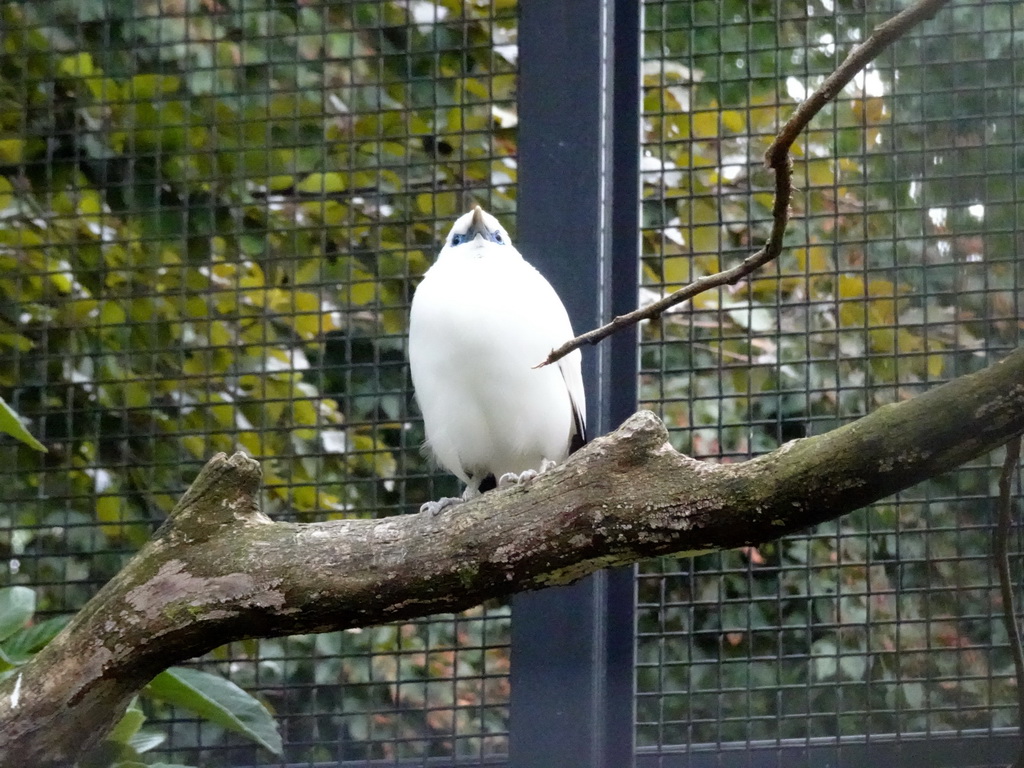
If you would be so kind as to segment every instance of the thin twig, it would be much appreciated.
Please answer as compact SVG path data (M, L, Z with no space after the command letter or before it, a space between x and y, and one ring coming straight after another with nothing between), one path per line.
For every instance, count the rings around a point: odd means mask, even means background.
M1020 460L1021 438L1018 434L1006 444L1006 453L998 484L999 490L998 522L994 540L994 550L1003 606L1003 618L1014 663L1018 704L1019 736L1022 743L1021 751L1013 764L1013 768L1024 768L1024 650L1016 614L1008 550L1013 514L1013 506L1011 493L1013 476Z
M715 287L734 284L780 255L788 220L792 186L792 164L788 151L811 119L849 83L870 62L891 44L920 22L931 18L951 0L921 0L916 4L878 25L864 43L854 47L843 62L810 97L800 104L792 116L782 128L765 155L765 165L776 173L771 232L764 246L734 267L699 279L652 304L614 318L611 322L578 336L553 350L538 368L555 362L571 352L587 344L594 345L618 331L634 325L643 320L655 318L671 307Z

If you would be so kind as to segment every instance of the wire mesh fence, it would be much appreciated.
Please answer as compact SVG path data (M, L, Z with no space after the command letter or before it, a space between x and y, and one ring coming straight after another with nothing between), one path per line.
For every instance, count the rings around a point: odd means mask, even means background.
M795 195L785 254L761 274L733 288L705 294L644 329L641 378L644 402L667 418L676 446L695 456L729 463L763 453L793 438L820 433L998 359L1020 340L1021 123L1021 10L1019 4L962 2L912 33L860 74L814 122L794 151ZM996 730L1014 724L1014 681L991 564L992 501L999 457L993 456L803 535L747 550L645 564L638 573L637 741L641 747L851 736ZM644 290L658 294L735 263L764 242L770 225L772 177L759 160L794 105L817 87L867 31L903 5L815 2L795 4L645 2Z
M292 521L405 513L457 487L426 464L406 370L405 331L410 294L454 216L479 201L516 234L518 11L511 2L197 0L0 2L0 392L49 450L42 455L3 437L0 446L0 548L7 562L3 583L32 585L44 618L77 610L154 531L205 460L216 451L245 450L263 463L267 514ZM640 401L667 420L675 447L712 462L742 461L794 438L820 433L995 360L1020 342L1024 52L1020 3L959 0L878 59L825 109L796 147L793 217L783 258L738 287L704 294L641 328ZM946 734L991 736L1014 724L1015 684L990 563L994 463L984 460L801 536L745 550L644 563L637 571L635 742L656 765L711 765L763 749L768 764L820 765L810 752L787 758L786 746L869 736L902 744ZM647 0L643 12L641 187L642 302L737 262L763 243L770 223L772 181L759 160L784 118L877 23L906 4ZM509 749L510 616L505 604L489 604L464 614L324 635L233 643L195 663L253 693L274 712L285 742L281 757L152 695L141 700L154 740L146 755L199 765L415 764L489 764Z
M11 581L35 586L44 615L76 610L146 540L204 461L216 451L244 450L263 462L266 511L276 519L308 521L330 517L398 514L455 487L429 469L419 452L423 432L411 411L403 342L411 281L426 269L451 219L473 199L513 222L515 7L429 3L125 2L58 2L3 4L2 113L0 291L5 309L0 339L5 396L50 448L44 457L4 442L2 536ZM283 729L287 760L387 759L502 752L507 728L508 609L490 604L461 616L312 637L233 644L199 663L246 687L271 707ZM155 701L144 702L151 722L169 735L153 752L182 762L231 765L278 762L221 727Z

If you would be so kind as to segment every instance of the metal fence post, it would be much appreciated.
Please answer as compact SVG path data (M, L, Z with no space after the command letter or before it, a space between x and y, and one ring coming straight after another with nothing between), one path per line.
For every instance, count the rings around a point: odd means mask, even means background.
M586 330L636 306L638 272L640 4L635 0L588 0L584 2L525 0L520 7L519 48L520 133L519 142L518 242L522 251L551 281L567 305L577 331ZM520 595L513 598L510 755L512 768L628 768L634 761L633 568L603 572L571 586ZM636 406L636 336L629 331L584 352L590 435L601 434L618 425Z

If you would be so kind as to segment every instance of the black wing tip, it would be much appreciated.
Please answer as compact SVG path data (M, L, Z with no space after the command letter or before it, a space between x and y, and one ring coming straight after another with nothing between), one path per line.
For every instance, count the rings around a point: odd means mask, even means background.
M570 440L568 455L570 455L582 448L587 442L586 426L582 419L579 411L574 406L573 413L574 432Z

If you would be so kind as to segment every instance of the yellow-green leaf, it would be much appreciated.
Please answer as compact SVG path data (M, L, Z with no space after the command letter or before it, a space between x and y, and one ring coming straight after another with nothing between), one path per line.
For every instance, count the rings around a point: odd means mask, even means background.
M348 188L348 183L344 174L333 172L328 173L313 173L305 177L296 187L299 192L310 194L325 194L342 192Z
M6 177L0 176L0 210L6 209L12 206L14 202L13 187Z
M60 74L72 77L87 77L95 74L96 72L93 60L91 54L85 52L81 52L77 54L64 57L61 61L59 68Z
M742 113L735 110L726 110L720 113L721 122L724 127L731 132L736 133L743 133L746 128L745 121Z
M10 164L20 163L23 160L26 141L22 139L6 138L0 140L0 161Z
M9 435L38 451L43 452L48 451L39 441L28 432L17 413L0 396L0 431Z
M719 113L715 111L705 111L696 113L691 116L691 132L694 139L711 139L719 137Z

